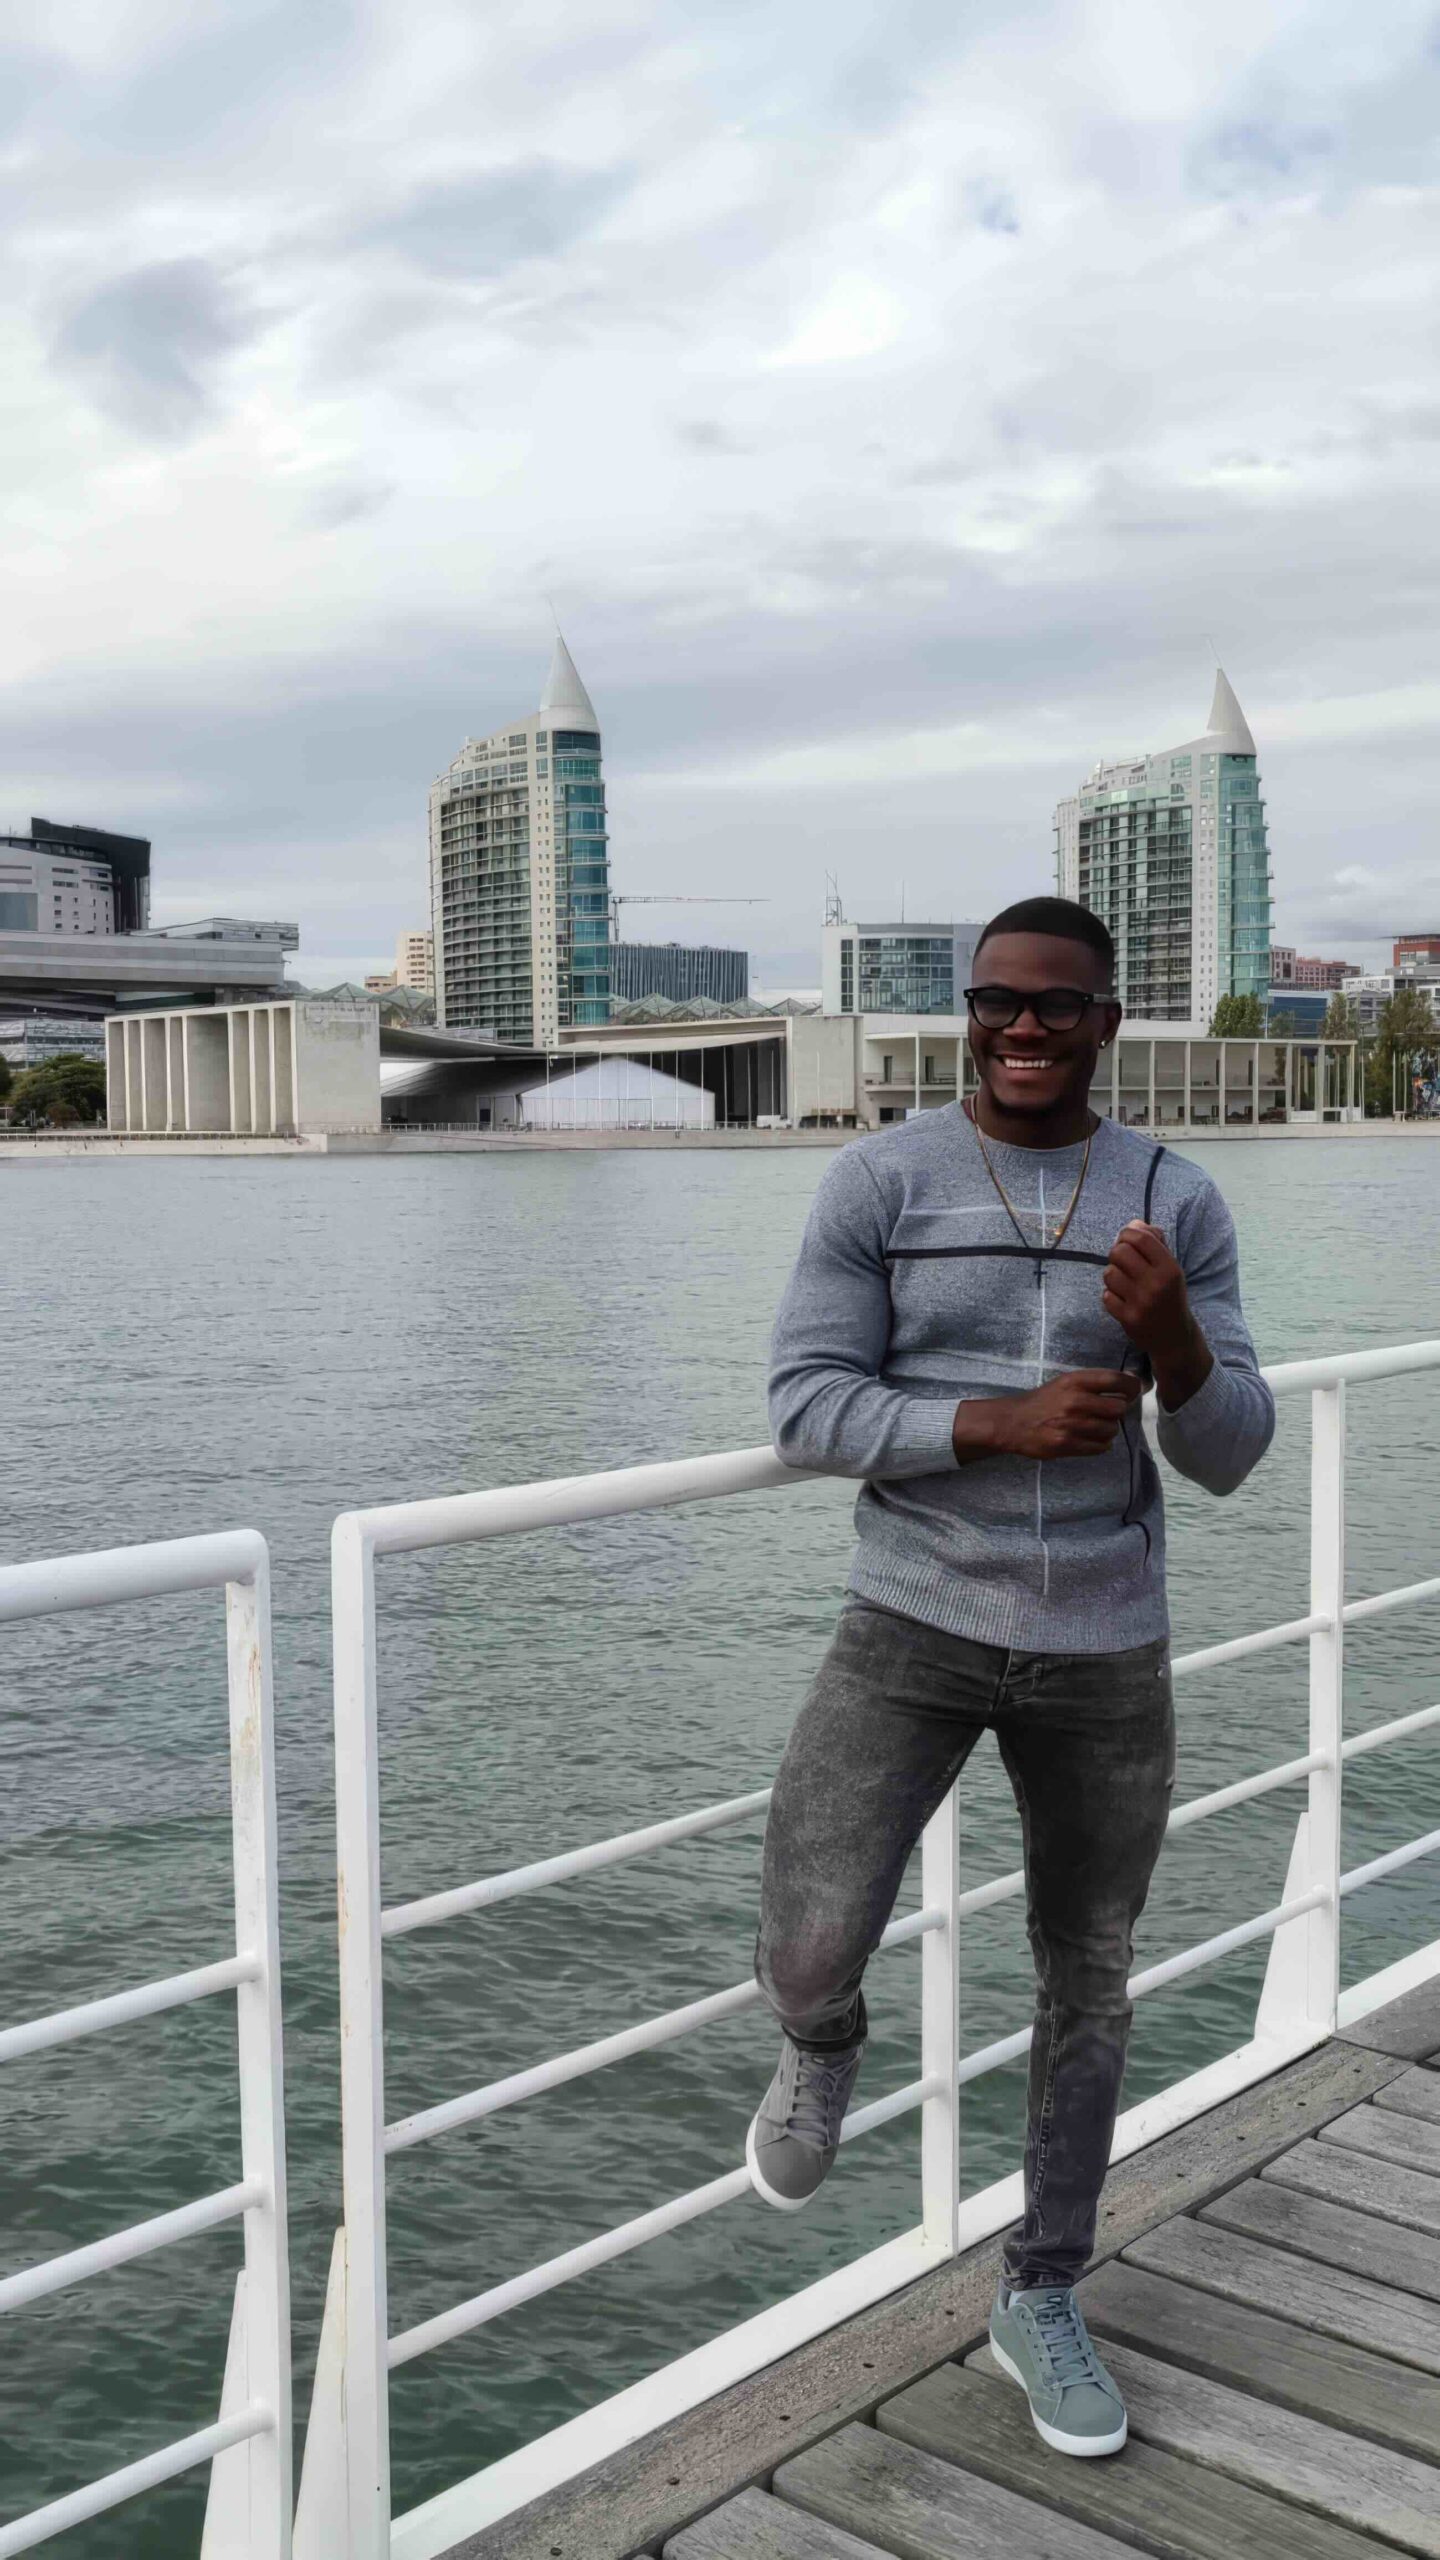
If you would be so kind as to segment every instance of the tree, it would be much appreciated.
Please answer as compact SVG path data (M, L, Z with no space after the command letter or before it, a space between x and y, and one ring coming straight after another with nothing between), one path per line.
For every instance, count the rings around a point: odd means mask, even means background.
M9 1060L0 1053L0 1105L4 1104L10 1092L13 1081L13 1070Z
M1432 1073L1440 1059L1440 1029L1426 993L1417 987L1401 986L1380 1007L1375 1041L1367 1061L1366 1088L1367 1108L1373 1116L1387 1117L1409 1108L1409 1077L1416 1065L1423 1065Z
M1292 1013L1283 1010L1270 1016L1266 1036L1272 1039L1283 1041L1293 1040L1302 1036L1298 1022Z
M106 1110L106 1074L102 1062L76 1053L64 1053L24 1071L15 1081L10 1097L12 1116L58 1125L104 1121Z
M1352 999L1337 991L1331 994L1322 1026L1321 1037L1327 1041L1358 1042L1362 1036L1358 1008Z
M1218 1000L1210 1026L1210 1037L1259 1039L1265 1035L1262 1000L1255 994L1241 996L1225 995Z

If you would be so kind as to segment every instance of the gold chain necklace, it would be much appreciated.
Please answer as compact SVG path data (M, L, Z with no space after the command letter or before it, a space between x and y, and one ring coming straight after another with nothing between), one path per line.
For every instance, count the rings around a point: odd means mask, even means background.
M1050 1243L1037 1248L1030 1243L991 1158L976 1113L967 1106L965 1114L974 1130L986 1168L1022 1246L1033 1257L1037 1287L1043 1285L1043 1263L1056 1254L1071 1223L1085 1183L1095 1131L1088 1132L1079 1174L1068 1205L1055 1235Z

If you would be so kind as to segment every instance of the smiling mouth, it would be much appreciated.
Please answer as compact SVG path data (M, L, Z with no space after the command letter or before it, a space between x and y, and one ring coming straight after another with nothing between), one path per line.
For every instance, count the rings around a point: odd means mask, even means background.
M1010 1071L1029 1073L1043 1072L1055 1064L1054 1060L1047 1058L1019 1057L1001 1054L996 1062Z

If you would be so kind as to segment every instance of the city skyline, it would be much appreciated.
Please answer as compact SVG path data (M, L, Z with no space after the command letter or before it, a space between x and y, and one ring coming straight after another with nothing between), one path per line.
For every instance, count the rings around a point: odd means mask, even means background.
M603 682L613 822L627 889L682 888L675 872L767 898L753 959L771 981L809 975L826 870L856 910L893 911L901 865L915 914L975 913L1001 877L1045 885L1051 808L1098 756L1182 732L1211 634L1265 747L1267 794L1284 839L1279 930L1304 949L1372 957L1438 894L1430 812L1437 584L1423 541L1440 399L1429 322L1440 58L1429 1L1359 18L1334 0L1117 11L1082 1L957 13L848 0L827 13L566 7L505 24L386 1L304 45L265 10L202 25L176 0L106 17L59 0L40 51L10 63L7 468L14 489L0 752L11 804L151 835L164 850L163 921L236 905L298 916L314 975L359 974L424 910L418 793L463 736L506 714L553 597L581 664Z

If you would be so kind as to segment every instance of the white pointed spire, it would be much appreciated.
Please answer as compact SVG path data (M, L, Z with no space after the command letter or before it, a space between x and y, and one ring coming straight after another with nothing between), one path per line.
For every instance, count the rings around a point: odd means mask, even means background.
M596 713L562 636L557 630L550 668L539 711L557 726L564 727L568 723L594 729L598 733L600 725Z
M1255 742L1237 698L1222 668L1217 666L1215 685L1206 736L1218 740L1222 751L1237 754L1256 755Z

